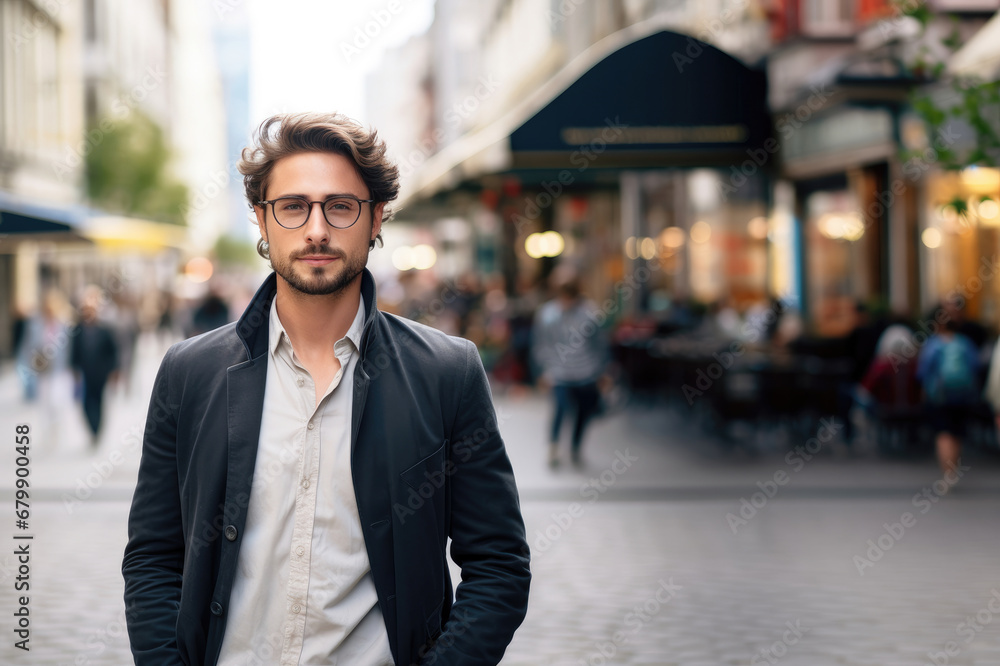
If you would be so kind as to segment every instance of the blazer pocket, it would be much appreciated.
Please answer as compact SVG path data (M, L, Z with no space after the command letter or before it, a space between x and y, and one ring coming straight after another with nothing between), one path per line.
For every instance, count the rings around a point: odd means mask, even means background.
M400 473L400 478L423 498L427 499L443 486L447 478L451 473L449 462L446 455L448 440L446 439L437 449L407 469Z

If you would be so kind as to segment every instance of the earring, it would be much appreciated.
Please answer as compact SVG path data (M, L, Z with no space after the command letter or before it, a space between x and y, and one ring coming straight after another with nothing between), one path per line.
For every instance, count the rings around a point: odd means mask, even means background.
M269 244L267 241L263 241L262 244L262 249L265 253L269 251Z

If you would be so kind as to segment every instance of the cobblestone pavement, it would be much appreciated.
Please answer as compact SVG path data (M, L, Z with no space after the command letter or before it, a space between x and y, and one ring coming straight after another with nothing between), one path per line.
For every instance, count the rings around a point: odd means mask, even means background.
M497 396L501 427L516 471L533 558L533 582L528 615L507 653L503 664L751 664L877 664L881 665L1000 664L1000 505L1000 466L994 456L970 451L962 479L941 498L932 459L882 461L865 452L847 457L833 439L808 460L788 462L784 452L807 442L764 441L760 455L727 452L697 434L685 417L658 409L636 409L597 421L586 443L584 469L545 467L545 401L538 396ZM108 429L97 451L88 450L75 408L66 409L59 443L39 441L32 465L31 652L15 650L13 520L0 526L0 619L0 664L130 664L124 625L120 563L125 541L125 523L139 452L133 436L140 431L159 346L146 345L131 397L116 393L108 407ZM24 420L40 425L39 414L18 404L10 375L0 375L0 437ZM13 508L13 453L0 455L0 504Z
M955 495L940 502L889 546L860 576L854 557L868 558L869 543L889 544L883 524L899 522L901 514L914 509L907 500L823 501L776 501L734 536L722 517L734 508L731 501L594 503L542 551L537 533L555 533L567 506L559 503L531 503L524 509L536 555L533 561L534 583L526 622L510 647L503 664L674 664L687 666L740 664L833 665L1000 664L1000 573L996 565L1000 536L995 502Z

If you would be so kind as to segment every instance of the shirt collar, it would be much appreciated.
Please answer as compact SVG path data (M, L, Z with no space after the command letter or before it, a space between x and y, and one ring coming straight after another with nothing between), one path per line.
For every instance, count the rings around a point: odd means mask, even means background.
M270 355L274 356L280 344L284 341L291 351L290 340L278 316L276 306L276 297L271 302L269 317L269 329L268 342ZM359 299L359 305L355 316L345 336L353 344L355 351L359 350L364 327L366 311L363 297ZM336 344L339 340L333 342Z

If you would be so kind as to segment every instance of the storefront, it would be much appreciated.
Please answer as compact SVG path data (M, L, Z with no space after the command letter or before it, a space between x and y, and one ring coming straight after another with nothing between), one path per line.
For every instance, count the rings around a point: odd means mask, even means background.
M693 299L707 303L730 297L741 303L767 298L770 175L778 145L772 137L764 75L715 48L678 33L660 30L645 35L629 29L607 41L603 52L588 52L588 62L574 62L498 123L464 139L429 160L402 204L399 219L433 221L432 209L466 219L473 229L468 242L478 269L500 271L509 294L541 281L557 263L570 262L584 273L588 293L600 300L620 293L619 283L645 275L630 291L622 310L653 311L676 299Z
M929 170L920 206L921 216L920 242L922 277L922 305L926 310L946 299L957 296L966 303L966 316L978 320L994 334L1000 327L1000 264L1000 169L987 167L971 167L958 171ZM1000 80L1000 15L995 15L949 59L947 70L950 75L976 82L994 82ZM954 150L966 155L978 146L973 135L959 126ZM985 113L985 118L995 121L996 113ZM994 153L991 157L997 161L1000 157ZM992 130L1000 131L995 123Z
M797 229L797 241L789 248L800 271L793 293L813 334L821 336L841 336L856 324L855 312L859 304L873 313L911 315L916 307L916 215L913 205L917 184L902 174L898 156L897 111L892 107L848 103L811 114L783 137L783 179L794 193L789 213ZM779 117L779 126L794 118L794 113Z
M966 316L979 321L995 331L1000 323L1000 281L998 275L1000 256L1000 169L973 166L961 171L936 171L928 175L923 200L923 220L920 241L924 271L923 304L926 310L945 300L958 297L966 303Z

